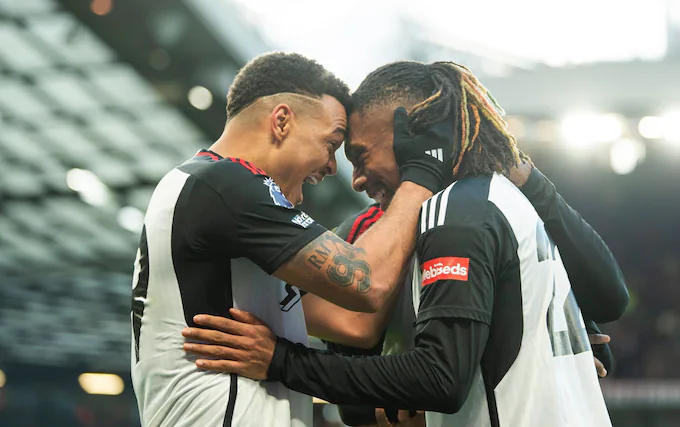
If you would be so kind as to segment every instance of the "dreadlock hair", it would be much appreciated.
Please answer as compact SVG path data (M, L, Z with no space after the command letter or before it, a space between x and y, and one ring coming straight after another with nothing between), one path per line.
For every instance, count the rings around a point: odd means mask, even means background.
M452 179L456 180L464 177L497 172L508 176L511 168L523 161L530 161L529 157L518 150L515 137L508 132L507 125L503 118L504 112L488 91L466 67L452 62L437 62L428 64L412 61L399 61L379 68L367 76L352 96L354 110L362 116L380 107L399 105L414 105L409 113L411 129L414 133L435 123L450 120L455 132L452 166Z
M227 120L229 120L260 98L281 93L291 93L319 98L325 94L336 98L343 106L349 115L351 111L351 98L348 86L333 74L316 61L294 53L272 52L257 57L246 64L235 77L227 97Z

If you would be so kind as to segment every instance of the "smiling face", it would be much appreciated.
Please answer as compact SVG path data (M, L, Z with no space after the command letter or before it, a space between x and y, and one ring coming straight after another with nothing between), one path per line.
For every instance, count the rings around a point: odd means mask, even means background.
M334 175L337 171L335 152L344 141L347 122L345 109L338 100L325 94L313 108L307 108L295 115L288 135L282 144L278 157L281 166L277 178L277 182L290 202L296 205L303 202L303 183L307 182L314 185L322 181L326 175Z
M355 191L361 192L366 191L369 196L380 203L382 210L387 209L401 181L401 176L393 153L393 106L385 106L362 115L357 112L353 113L350 118L350 135L345 147L347 157L354 166L352 185Z

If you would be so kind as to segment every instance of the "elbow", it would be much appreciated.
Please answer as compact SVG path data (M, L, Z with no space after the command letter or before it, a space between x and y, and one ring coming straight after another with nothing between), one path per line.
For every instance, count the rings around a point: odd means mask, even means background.
M381 335L378 334L370 328L362 329L360 328L351 332L351 336L348 337L351 346L362 349L373 349L380 343L381 339Z
M607 318L600 322L611 322L617 320L622 317L626 310L628 306L629 302L629 296L628 292L624 288L623 292L615 297L609 306L603 313Z
M375 285L364 293L363 301L361 305L362 309L358 311L369 313L376 313L383 309L384 306L389 295L389 293L386 286L375 286Z
M436 395L432 395L428 397L427 410L449 414L453 414L459 412L465 403L467 399L471 386L465 381L457 381L453 378L448 376L440 377L439 387L433 387L432 389Z
M454 391L449 393L446 393L442 396L438 396L434 399L429 401L428 408L430 411L448 414L453 414L459 412L462 408L467 399L467 394Z
M613 295L611 295L607 298L606 303L598 307L598 308L591 318L598 323L605 323L615 321L622 317L628 306L630 298L625 286L624 286L621 291Z

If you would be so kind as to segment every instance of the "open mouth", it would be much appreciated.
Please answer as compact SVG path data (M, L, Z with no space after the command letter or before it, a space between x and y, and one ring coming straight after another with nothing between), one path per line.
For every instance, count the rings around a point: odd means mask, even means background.
M310 175L305 178L304 182L312 185L316 185L322 181L323 181L323 175L322 177L318 177L313 175Z
M381 203L385 197L386 193L387 192L383 189L380 190L374 193L370 193L369 196L371 198L376 201L376 202Z

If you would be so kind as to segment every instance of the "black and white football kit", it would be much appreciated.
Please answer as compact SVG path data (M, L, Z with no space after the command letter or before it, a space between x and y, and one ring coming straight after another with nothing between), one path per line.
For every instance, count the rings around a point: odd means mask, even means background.
M532 184L545 193L551 190L548 201L533 207L522 193L503 176L494 175L465 178L429 199L422 207L412 282L413 310L415 317L415 344L404 353L380 357L350 358L327 352L317 352L279 338L268 377L280 381L293 389L339 403L428 410L428 427L453 425L486 426L604 426L611 425L598 382L583 320L574 297L575 292L589 318L605 322L618 316L628 300L620 270L601 240L559 197L549 183L527 184L524 190L529 196ZM589 242L575 242L564 236L564 224L578 220ZM564 264L576 277L593 275L572 291ZM572 265L583 259L576 248L579 243L593 257L591 265ZM564 259L546 230L546 226L569 250ZM606 294L613 309L595 307L599 294ZM610 279L611 285L589 290L594 279ZM539 218L536 209L543 211L547 225Z
M197 357L183 352L182 328L194 325L192 318L198 313L225 316L232 307L248 311L260 318L278 335L297 343L307 344L307 334L299 290L270 275L303 247L326 231L303 212L295 209L272 179L250 162L234 158L224 158L204 149L193 158L169 172L158 184L149 203L134 271L132 313L132 377L143 426L289 426L300 427L312 425L312 399L275 382L260 382L241 377L198 370L194 363Z

